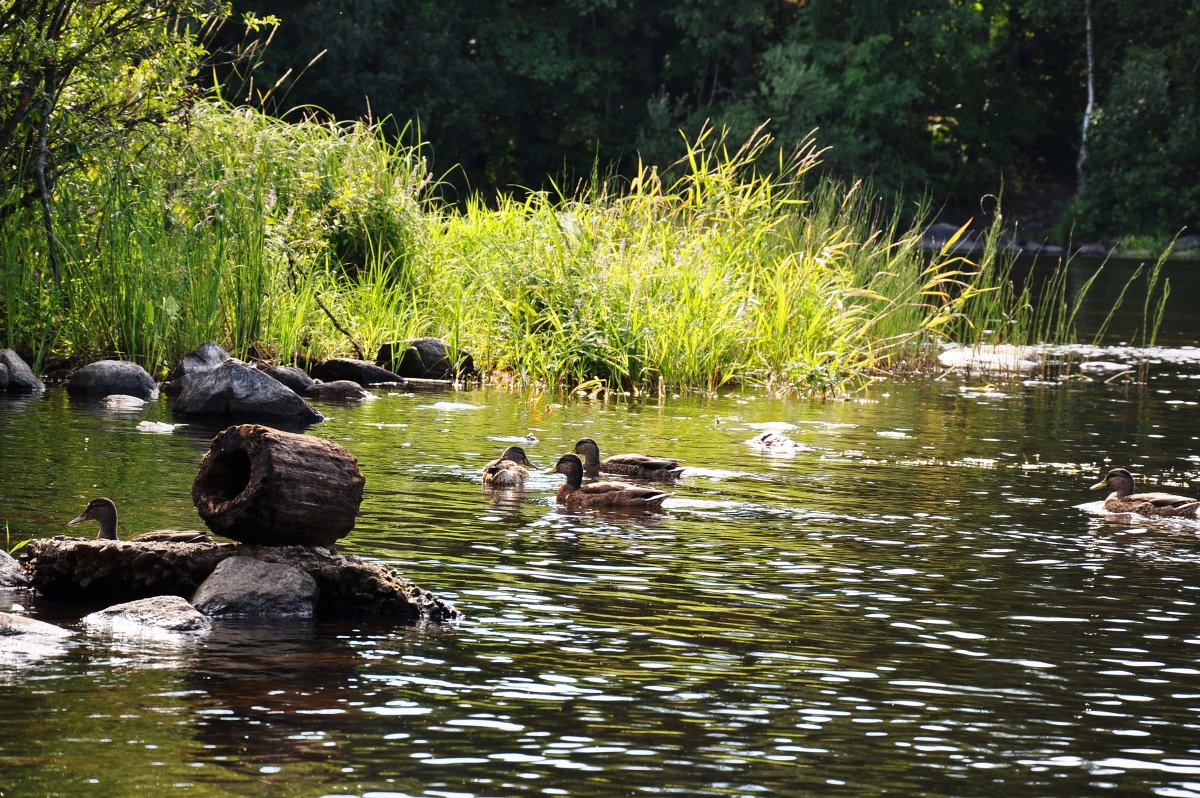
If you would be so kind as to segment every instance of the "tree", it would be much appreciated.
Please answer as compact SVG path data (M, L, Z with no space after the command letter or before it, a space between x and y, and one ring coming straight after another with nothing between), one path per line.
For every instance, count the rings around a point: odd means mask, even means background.
M9 0L0 4L0 100L0 219L30 205L39 204L46 237L48 263L56 284L61 280L53 224L52 200L59 179L93 149L103 147L145 125L162 122L185 105L192 90L190 83L204 52L197 35L200 25L228 14L228 5L216 0Z

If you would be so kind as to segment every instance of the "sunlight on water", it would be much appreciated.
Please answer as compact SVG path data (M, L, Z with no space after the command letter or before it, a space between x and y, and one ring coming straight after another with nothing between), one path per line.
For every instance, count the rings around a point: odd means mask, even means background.
M579 398L552 406L508 393L408 394L391 391L360 407L327 406L329 421L311 431L341 443L358 457L367 482L359 525L340 546L349 553L385 560L463 609L465 620L445 627L398 628L374 622L223 622L201 640L148 640L84 630L71 610L9 596L0 609L36 615L77 632L34 660L0 661L0 763L16 794L199 794L482 796L504 795L1095 794L1200 795L1200 576L1200 523L1110 516L1087 488L1109 468L1122 464L1159 489L1200 495L1197 408L1190 398L1200 358L1106 349L1085 354L1100 361L1156 360L1148 386L1075 379L1030 385L968 377L880 384L860 401L809 403L740 395L615 405ZM164 403L136 415L106 413L53 391L34 401L0 400L0 515L14 537L57 535L93 494L117 497L128 532L197 525L189 487L215 423L139 433L139 424L172 421ZM568 513L554 503L561 475L535 472L522 490L484 491L480 467L515 442L543 469L585 435L600 441L602 456L631 451L680 457L685 468L661 514ZM765 433L801 444L786 456L745 443Z

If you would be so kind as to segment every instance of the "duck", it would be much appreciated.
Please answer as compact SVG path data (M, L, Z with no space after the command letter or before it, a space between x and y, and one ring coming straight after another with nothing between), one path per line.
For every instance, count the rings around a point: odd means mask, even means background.
M601 461L598 444L592 438L584 438L575 443L574 453L582 458L585 476L595 476L604 473L647 479L671 480L679 477L683 470L676 459L630 453L614 455Z
M556 494L556 501L572 510L587 508L616 508L661 511L663 502L670 494L655 488L616 482L594 482L583 486L584 464L580 457L572 452L561 456L551 473L563 473L567 478Z
M482 481L485 486L498 487L517 487L523 485L527 477L527 469L537 468L528 459L522 447L516 445L507 447L499 458L490 462L484 466L482 473Z
M74 526L90 520L98 522L100 528L96 540L118 540L118 516L115 502L105 497L91 499L82 514L68 522L66 526ZM201 532L193 531L158 530L135 536L129 540L137 542L211 543L213 539Z
M1196 518L1200 507L1200 501L1189 497L1157 492L1134 494L1134 479L1131 473L1123 468L1114 468L1107 473L1105 480L1091 486L1090 490L1099 490L1107 488L1113 491L1104 501L1104 509L1113 513L1133 513L1146 516Z

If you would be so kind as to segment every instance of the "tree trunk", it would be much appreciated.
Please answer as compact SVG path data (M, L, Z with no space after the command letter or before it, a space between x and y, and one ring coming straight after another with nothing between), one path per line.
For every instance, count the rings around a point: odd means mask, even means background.
M213 532L241 542L274 545L330 546L353 529L365 482L354 457L339 445L316 437L284 432L253 423L229 427L214 438L193 483L192 497L199 514Z
M1091 0L1084 0L1084 6L1086 30L1087 88L1087 101L1082 122L1081 139L1077 164L1077 193L1082 195L1085 185L1084 170L1087 152L1089 127L1095 104L1093 28Z

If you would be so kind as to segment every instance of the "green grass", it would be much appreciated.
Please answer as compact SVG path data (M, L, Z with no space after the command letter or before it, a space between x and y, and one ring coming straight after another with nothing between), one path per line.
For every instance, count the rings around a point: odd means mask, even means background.
M1064 275L1052 279L1047 301L1033 303L1028 289L1019 289L997 247L998 226L978 263L954 256L949 249L931 258L920 250L918 232L887 212L865 183L845 186L815 176L820 153L811 141L786 158L762 133L736 145L709 129L683 145L684 157L672 171L641 168L630 180L598 178L574 191L539 192L454 208L438 203L421 148L388 142L376 126L305 121L293 124L213 102L196 106L187 127L173 127L90 159L86 169L64 179L55 203L64 279L59 289L41 271L46 249L35 217L10 219L0 231L0 326L7 344L33 353L36 359L117 356L134 359L161 375L185 350L214 339L241 357L253 352L283 362L296 356L373 355L381 343L422 335L445 336L493 377L552 387L596 386L634 391L734 385L819 394L849 390L899 359L919 357L938 339L1016 342L1070 339L1080 295L1069 297Z

